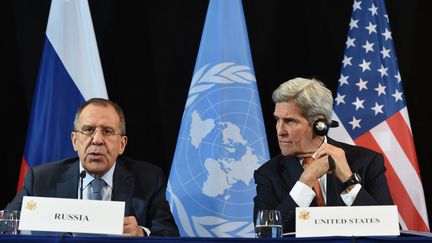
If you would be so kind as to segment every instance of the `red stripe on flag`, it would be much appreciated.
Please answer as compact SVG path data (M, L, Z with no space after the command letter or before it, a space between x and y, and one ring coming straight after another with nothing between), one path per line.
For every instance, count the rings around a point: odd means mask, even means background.
M23 186L24 184L24 177L29 167L24 157L23 156L22 161L20 171L18 183L17 188L17 192L19 192Z
M412 230L421 231L429 231L429 230L411 199L400 179L395 172L387 157L369 131L355 140L355 143L360 146L366 147L380 153L384 156L386 170L386 177L388 181L389 187L394 203L398 206L398 210L406 225L408 229Z
M396 138L398 142L414 168L419 178L421 178L420 172L416 155L415 150L413 138L410 130L408 126L399 111L392 116L387 119L387 123L392 130L393 134L397 134Z

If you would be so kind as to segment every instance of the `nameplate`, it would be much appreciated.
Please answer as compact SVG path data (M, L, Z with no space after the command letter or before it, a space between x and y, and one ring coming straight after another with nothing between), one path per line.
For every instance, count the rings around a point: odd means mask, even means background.
M338 207L334 206L322 207L307 207L303 208L299 207L296 208L296 237L309 237L332 236L396 236L400 234L397 207L393 205L391 206L348 206Z
M123 231L124 212L125 202L109 201L85 200L59 198L39 197L24 196L21 210L19 230L54 232L87 233L94 234L100 234L121 235Z

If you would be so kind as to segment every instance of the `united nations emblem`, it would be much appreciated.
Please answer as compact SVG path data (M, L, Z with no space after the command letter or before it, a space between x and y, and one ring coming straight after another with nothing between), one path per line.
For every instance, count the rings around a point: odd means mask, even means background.
M205 65L194 74L183 118L178 140L172 169L169 180L168 195L174 208L174 217L181 222L187 236L208 236L214 235L222 237L254 237L253 214L253 198L256 194L253 176L254 171L269 158L266 137L255 79L250 67L233 63L220 63L214 66Z

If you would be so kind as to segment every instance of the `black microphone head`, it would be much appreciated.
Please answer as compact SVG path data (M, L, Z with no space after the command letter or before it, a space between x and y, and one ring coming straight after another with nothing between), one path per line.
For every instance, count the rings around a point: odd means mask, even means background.
M335 128L333 127L338 127L339 126L339 122L334 120L332 120L330 124L330 127Z
M86 177L86 171L84 170L82 172L81 170L79 177L80 175L81 180L82 179Z

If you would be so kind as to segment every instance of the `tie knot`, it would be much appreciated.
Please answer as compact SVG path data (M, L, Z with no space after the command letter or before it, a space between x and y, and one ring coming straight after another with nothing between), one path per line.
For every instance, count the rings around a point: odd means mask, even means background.
M315 159L311 157L307 157L303 159L303 164L306 166L310 165L314 160Z

